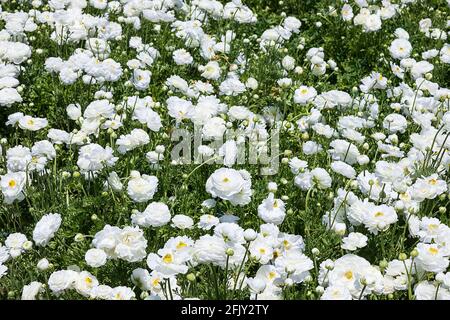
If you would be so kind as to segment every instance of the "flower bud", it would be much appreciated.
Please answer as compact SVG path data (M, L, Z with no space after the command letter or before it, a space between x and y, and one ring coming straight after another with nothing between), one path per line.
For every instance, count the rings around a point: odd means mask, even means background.
M23 244L23 249L29 251L27 250L31 250L33 246L33 243L32 242L28 240L29 241L25 241Z
M232 248L228 248L225 253L226 253L227 256L233 256L234 254L234 250Z
M257 236L257 234L255 230L251 229L246 229L244 232L244 239L249 242L255 240Z
M407 255L404 253L400 253L398 259L401 261L405 261L407 259Z
M84 241L84 237L85 238L83 234L79 233L77 234L76 234L74 238L75 242L80 242Z
M41 271L44 271L48 269L50 265L49 261L45 258L44 258L40 260L39 260L37 264L37 269Z
M191 273L188 273L186 277L188 281L193 282L197 279L196 278L195 274Z

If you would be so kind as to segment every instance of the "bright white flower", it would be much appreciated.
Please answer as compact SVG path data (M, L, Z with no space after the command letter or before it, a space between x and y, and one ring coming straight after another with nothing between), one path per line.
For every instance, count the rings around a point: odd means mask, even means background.
M352 232L346 237L342 240L343 242L341 246L342 249L352 251L365 247L367 243L368 238L364 235L360 233L356 232Z
M208 179L206 183L206 191L214 197L218 197L224 200L228 200L234 205L244 205L249 203L252 192L251 187L251 182L250 177L243 172L232 169L222 168L216 170Z
M25 197L24 193L23 193L26 181L26 174L23 172L18 172L14 173L9 173L0 177L0 182L1 188L5 203L10 204L14 202L15 200L22 201Z
M146 208L143 212L140 212L131 216L131 219L133 223L143 227L160 227L166 224L170 221L171 217L170 211L167 205L161 202L151 202Z
M273 193L270 193L268 197L263 201L263 203L258 206L258 216L266 223L272 223L278 225L282 223L285 217L285 205L283 201L279 199L275 199Z
M127 186L127 193L133 201L140 203L145 202L152 199L157 190L158 186L158 178L154 176L150 176L145 174L141 175L138 171L133 171Z
M107 259L107 255L104 251L100 249L92 248L87 251L85 255L85 260L88 265L92 267L97 268L102 266L106 263Z
M56 213L49 213L51 214L44 215L39 221L36 225L33 231L33 239L37 246L46 246L53 237L60 227L62 219L60 214Z

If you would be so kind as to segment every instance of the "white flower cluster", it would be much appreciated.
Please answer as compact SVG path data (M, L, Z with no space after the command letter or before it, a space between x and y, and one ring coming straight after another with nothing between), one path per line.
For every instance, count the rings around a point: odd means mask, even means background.
M0 1L0 279L5 280L0 299L213 299L435 299L450 300L450 231L448 215L450 196L450 43L449 1L379 0L308 1L301 5L301 16L294 1L140 0L98 0Z

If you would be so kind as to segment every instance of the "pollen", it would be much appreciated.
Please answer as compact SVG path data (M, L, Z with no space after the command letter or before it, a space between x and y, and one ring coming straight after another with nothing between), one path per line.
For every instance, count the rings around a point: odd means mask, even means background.
M173 258L172 254L169 253L167 254L162 258L163 262L168 264L173 262Z
M438 249L434 247L430 247L428 250L432 255L436 255L439 251Z
M10 180L8 184L10 188L12 188L16 186L16 181L14 180Z
M380 217L384 216L384 213L380 211L375 213L375 217Z
M353 277L353 273L352 271L348 271L344 273L345 278L349 280L351 280Z
M177 244L176 249L181 249L187 246L187 244L185 242L181 241Z
M158 277L156 280L155 278L152 282L153 287L155 287L159 285L160 281L160 280Z

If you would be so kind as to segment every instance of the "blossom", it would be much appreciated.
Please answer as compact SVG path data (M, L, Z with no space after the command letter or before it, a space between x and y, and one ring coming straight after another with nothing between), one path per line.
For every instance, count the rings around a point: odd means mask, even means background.
M39 221L36 225L33 231L33 239L37 246L46 246L53 237L60 227L62 219L60 214L56 213L49 213L51 214L44 215Z

